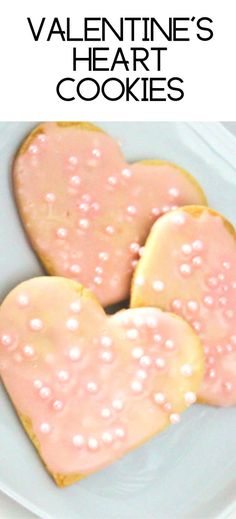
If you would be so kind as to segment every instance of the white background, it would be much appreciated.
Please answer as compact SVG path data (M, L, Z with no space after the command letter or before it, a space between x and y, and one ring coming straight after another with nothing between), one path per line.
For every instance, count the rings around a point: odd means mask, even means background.
M131 0L119 0L115 2L108 0L87 0L83 2L76 0L43 0L36 2L29 0L7 0L1 9L0 26L1 71L0 90L0 120L7 120L79 120L232 120L236 120L236 105L234 101L236 88L236 75L233 57L235 53L235 1L218 2L214 0L166 0L158 1L146 0L142 2ZM214 19L214 38L209 42L202 42L195 38L190 42L170 42L168 52L164 58L163 76L170 77L177 75L184 78L185 98L178 102L148 102L123 101L111 102L101 99L89 103L78 99L71 102L63 102L58 98L55 88L58 81L65 76L73 76L80 79L85 75L96 74L89 73L82 69L74 74L72 70L72 47L78 43L62 42L60 38L55 37L49 42L45 42L47 31L42 31L42 38L38 42L34 42L26 19L28 15L37 26L43 16L47 16L46 30L56 15L63 22L67 16L73 19L73 33L81 33L82 17L107 17L115 24L118 18L128 16L155 17L165 26L168 16L208 16ZM112 49L120 45L114 38L111 42L102 43L94 42L94 45L110 46L112 56ZM121 68L115 72L121 80L128 74ZM107 78L109 73L96 73L97 79ZM153 46L165 45L165 40L162 39ZM83 43L80 50L85 53L87 44ZM137 41L135 45L143 47L144 43ZM130 45L128 41L123 47L127 49ZM132 77L145 74L133 73ZM153 71L152 76L158 74Z

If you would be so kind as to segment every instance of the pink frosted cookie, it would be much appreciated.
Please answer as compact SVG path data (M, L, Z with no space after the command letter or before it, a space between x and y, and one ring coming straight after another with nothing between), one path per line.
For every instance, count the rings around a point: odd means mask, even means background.
M198 395L200 401L215 405L227 406L236 404L236 234L232 226L218 213L210 209L192 206L176 210L169 214L164 216L154 225L146 244L144 252L134 276L131 303L132 307L143 306L158 306L163 309L172 311L180 315L190 323L201 339L205 348L206 366L205 378Z
M193 178L179 167L167 162L153 161L145 161L131 165L127 164L116 141L96 127L87 123L47 123L39 126L32 132L20 148L14 166L14 185L16 198L21 217L30 240L46 269L50 274L61 275L80 282L95 293L104 306L125 299L129 294L131 275L139 257L140 248L144 242L153 223L159 215L177 206L189 204L207 204L202 190Z
M188 324L177 316L148 308L123 311L109 318L93 295L76 282L64 278L50 277L40 277L22 283L7 296L0 309L0 372L3 382L23 425L51 475L59 486L66 486L94 472L111 463L169 425L177 423L183 410L195 401L195 396L203 377L203 351L199 339Z

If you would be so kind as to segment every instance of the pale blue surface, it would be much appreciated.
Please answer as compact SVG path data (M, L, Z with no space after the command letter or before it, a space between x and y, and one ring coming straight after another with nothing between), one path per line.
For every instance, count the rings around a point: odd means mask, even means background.
M181 424L174 426L112 466L67 489L59 490L49 478L29 441L24 433L2 388L0 392L0 490L4 491L45 519L225 519L235 506L236 470L236 410L211 408L196 405L184 414ZM199 179L206 191L210 205L221 211L236 224L236 168L235 139L218 124L165 123L102 123L102 127L122 142L124 152L128 160L137 160L143 158L165 158L178 163L190 171ZM17 215L11 191L10 171L13 155L22 139L33 124L29 123L0 123L0 247L1 297L18 282L41 273L41 268L27 242Z

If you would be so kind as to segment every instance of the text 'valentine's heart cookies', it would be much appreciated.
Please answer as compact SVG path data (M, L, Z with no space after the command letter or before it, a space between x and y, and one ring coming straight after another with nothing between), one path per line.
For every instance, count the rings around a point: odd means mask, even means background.
M24 142L17 155L14 165L14 187L16 199L25 229L36 252L49 273L64 276L80 282L95 293L104 306L128 298L131 275L139 257L140 248L144 242L153 223L162 214L175 207L190 204L206 204L206 199L199 185L190 175L179 167L164 161L145 161L130 165L126 163L119 146L116 141L99 129L89 123L45 123L36 128Z
M203 342L206 360L206 369L205 378L198 394L200 400L211 404L224 406L236 404L236 234L231 224L227 221L216 211L202 207L186 207L172 212L164 216L155 223L146 244L143 255L134 276L131 303L132 307L141 306L157 306L165 310L171 310L185 318L192 326Z
M23 425L49 471L59 486L65 486L111 463L169 425L179 422L179 413L195 401L195 394L203 378L203 351L199 339L190 326L178 316L150 308L124 310L109 318L91 293L75 282L64 278L50 277L41 277L24 282L12 290L3 302L0 311L0 371L3 382Z

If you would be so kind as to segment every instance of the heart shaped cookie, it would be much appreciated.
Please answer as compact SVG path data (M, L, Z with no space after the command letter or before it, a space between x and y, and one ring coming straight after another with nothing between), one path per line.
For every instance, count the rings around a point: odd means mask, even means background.
M155 223L146 244L143 256L140 261L134 276L131 302L131 306L155 306L178 313L190 323L203 342L206 360L206 372L204 381L198 394L199 400L215 405L227 406L236 404L236 234L231 224L221 215L211 209L193 206L180 209L164 216Z
M65 486L111 463L169 425L179 422L179 413L195 401L195 394L203 377L203 351L199 339L188 324L177 316L149 308L122 311L108 318L100 305L92 294L74 281L55 277L40 277L22 283L7 296L0 309L0 371L3 382L23 425L49 471L59 486Z
M31 133L21 147L16 158L13 171L15 196L26 231L35 250L49 273L68 277L81 283L94 292L104 306L126 299L129 294L131 275L139 257L139 251L147 236L151 226L158 216L174 207L189 204L205 204L206 200L202 190L194 179L186 172L179 167L164 161L146 161L130 165L126 163L119 146L111 137L89 123L47 123L39 126Z

